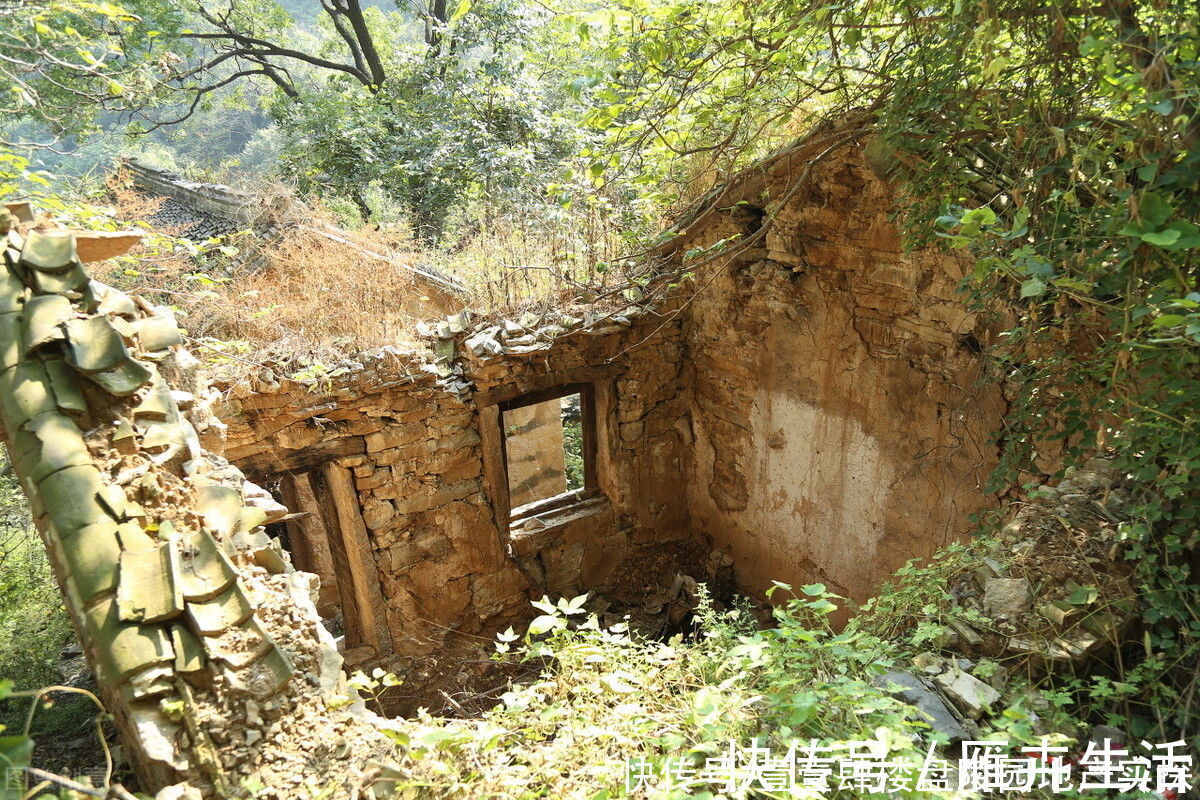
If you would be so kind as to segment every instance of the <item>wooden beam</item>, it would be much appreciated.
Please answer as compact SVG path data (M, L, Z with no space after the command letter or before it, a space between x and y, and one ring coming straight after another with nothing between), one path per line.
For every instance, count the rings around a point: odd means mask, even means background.
M330 535L324 524L322 513L313 492L312 484L307 474L285 474L280 477L280 500L291 510L302 513L290 514L285 519L294 563L297 568L317 575L321 581L317 606L323 617L327 617L341 604L338 592L338 581L330 545Z
M557 372L518 384L509 384L478 392L473 395L474 402L480 407L488 405L507 402L519 397L557 388L569 384L592 383L617 377L625 372L626 364L608 364L597 366L588 366Z
M233 463L246 474L259 476L276 474L284 472L301 472L318 469L334 459L364 454L366 450L365 438L359 436L332 439L292 451L275 448L265 452L234 460Z
M490 498L497 529L501 532L501 549L507 552L507 533L509 521L510 503L502 426L502 414L498 405L492 404L479 409L479 429L483 468L484 483Z
M595 392L594 384L584 384L580 389L580 397L582 440L582 457L584 464L584 482L583 493L588 496L593 496L599 492L597 453L597 438Z
M392 652L392 641L387 622L378 569L365 524L361 515L358 495L351 470L336 463L325 465L323 473L335 510L347 563L351 574L355 605L361 615L364 643L375 647L377 656Z
M349 565L350 561L340 527L340 522L333 497L324 472L319 470L301 478L310 481L319 514L326 530L337 584L347 649L369 644L363 612L354 588L355 580Z

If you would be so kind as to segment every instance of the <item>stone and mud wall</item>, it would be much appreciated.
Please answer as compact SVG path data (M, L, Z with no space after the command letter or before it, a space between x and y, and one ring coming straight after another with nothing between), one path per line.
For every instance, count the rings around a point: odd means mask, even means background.
M269 373L228 386L220 411L229 424L223 454L261 484L273 487L297 516L286 521L288 543L298 567L322 576L321 612L345 638L342 643L348 667L383 665L400 673L408 672L406 658L452 649L465 638L485 636L528 613L528 598L628 587L630 565L651 560L677 561L672 546L692 536L678 490L689 466L681 324L649 316L567 331L548 320L529 322L529 331L510 323L508 337L524 344L508 346L500 329L449 332L439 342L440 362L430 362L429 354L383 350L365 355L324 386L300 383ZM575 386L589 404L592 492L579 492L575 502L529 515L512 527L501 421L502 405L561 386ZM547 436L561 466L562 440Z
M430 351L379 349L337 367L324 379L299 381L268 370L222 387L218 423L169 313L87 279L68 234L11 233L0 283L0 415L9 446L82 640L147 786L185 779L219 796L232 776L256 774L286 782L305 768L304 732L331 724L324 702L340 685L339 667L384 667L410 676L422 657L468 650L529 613L529 598L590 593L661 608L688 576L709 581L727 564L739 589L759 595L775 580L797 585L819 581L858 601L871 596L888 573L969 531L968 515L995 502L981 488L998 455L994 439L1004 407L998 387L982 380L981 348L990 332L956 292L964 263L951 254L904 250L888 217L893 197L850 141L834 149L794 148L734 180L681 230L674 252L699 254L684 289L653 309L531 313L498 323L458 313L428 329ZM505 419L574 393L581 398L585 486L530 504L511 473ZM363 781L358 755L384 750L361 720L358 704L335 716L343 737L363 745L329 769L339 782ZM551 413L536 426L548 454L523 461L561 481L561 421ZM179 701L191 707L191 717L168 713Z
M957 292L964 263L956 255L926 250L905 253L889 216L893 197L852 143L817 158L801 149L728 186L724 198L685 229L678 252L697 252L722 239L741 243L694 266L692 289L654 311L582 319L549 314L495 324L458 314L429 329L433 352L380 351L363 357L322 388L268 375L227 388L227 457L305 516L288 522L288 541L299 566L322 576L321 611L345 637L347 663L403 667L401 656L442 651L463 635L484 636L527 613L527 598L597 591L612 597L657 586L642 564L711 577L715 560L731 560L737 588L760 596L775 580L796 585L818 582L862 602L906 559L925 556L969 530L968 515L995 502L981 488L998 455L994 438L1004 406L997 386L983 381L980 347L990 333ZM521 402L553 399L556 392L581 392L590 416L589 485L568 498L510 523L509 511L530 497L509 493L524 477L511 475L502 422ZM544 476L561 482L561 424L542 419Z
M692 478L687 482L689 519L696 533L731 551L739 587L761 593L775 580L797 586L818 581L860 602L875 594L882 580L909 559L925 556L969 530L968 515L995 502L981 489L998 456L995 439L1004 405L997 385L984 381L979 350L989 331L956 291L966 262L952 254L927 250L905 253L889 214L894 210L889 186L870 171L857 144L850 143L816 160L817 149L801 149L730 185L712 213L689 228L679 251L705 247L731 236L730 254L696 268L704 286L693 299L685 328L692 373L690 418L695 440Z

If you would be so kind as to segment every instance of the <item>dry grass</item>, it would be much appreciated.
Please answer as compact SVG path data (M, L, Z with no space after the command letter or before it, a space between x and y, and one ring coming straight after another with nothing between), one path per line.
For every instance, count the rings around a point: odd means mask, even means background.
M151 232L129 255L91 266L97 279L175 307L199 355L231 354L239 365L328 363L380 345L416 346L416 323L467 308L486 317L514 316L531 309L564 308L597 295L605 297L627 283L627 265L614 263L627 247L613 222L597 209L572 210L552 218L502 220L471 234L449 251L422 251L403 230L363 227L352 232L334 228L331 214L309 207L275 222L280 233L265 241L248 231L199 247L177 237L182 231L146 222L164 202L134 190L120 175L109 184L116 219L130 220ZM404 266L435 270L459 280L470 292L468 297L451 293L413 273ZM321 230L334 230L352 245L327 238ZM264 199L281 191L280 187L264 187Z
M550 211L536 218L497 219L466 237L452 250L431 255L429 260L445 272L453 274L471 290L471 309L488 316L517 315L523 310L561 307L582 295L601 294L613 287L626 283L626 267L621 261L630 245L620 236L618 226L597 209L573 209L569 211Z
M159 227L130 255L92 266L97 279L165 301L179 309L181 321L193 339L241 343L237 348L255 362L322 355L347 354L382 345L412 345L416 321L458 311L464 302L403 267L420 262L402 233L369 230L336 232L355 246L332 240L320 232L330 224L323 214L306 209L303 220L280 220L282 231L265 241L248 232L233 235L222 242L198 248L176 238L179 231ZM151 227L144 221L156 211L162 200L151 199L115 181L110 194L118 216Z
M244 339L265 347L298 339L311 347L354 351L382 345L410 342L415 321L451 312L456 304L450 295L419 279L396 261L390 263L363 254L310 230L298 229L287 232L267 248L265 264L258 270L235 272L197 304L190 323L195 333L220 339Z

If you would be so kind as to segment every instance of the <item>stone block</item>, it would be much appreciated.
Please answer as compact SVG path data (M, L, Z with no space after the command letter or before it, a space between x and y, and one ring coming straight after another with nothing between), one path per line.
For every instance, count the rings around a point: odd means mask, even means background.
M426 485L421 490L403 497L396 497L395 502L397 513L403 515L417 513L430 510L457 500L461 500L480 490L479 480L466 480L457 483L444 486L438 484ZM381 491L377 496L384 497Z
M359 491L365 491L378 488L392 481L392 473L389 467L383 466L381 467L360 467L355 470L356 474L355 485ZM364 474L360 476L357 471L364 469Z
M423 560L439 560L447 557L454 550L450 539L437 531L432 531L423 535L414 532L407 540L391 545L385 553L392 572L400 572Z
M637 422L631 422L620 424L620 436L623 441L629 443L635 442L641 438L644 428L644 423L639 421Z
M527 581L519 571L509 564L500 569L474 578L472 585L474 611L481 618L485 619L498 613L512 603L514 599L523 597L529 588Z
M944 673L937 675L933 679L952 701L971 719L978 719L984 710L994 705L1000 698L1000 694L992 687L960 669L953 668Z
M395 507L390 501L376 498L372 498L363 505L362 516L364 522L369 529L374 530L386 527L395 516Z
M428 437L427 428L423 424L415 422L395 425L390 426L376 433L368 434L365 438L368 453L374 453L382 450L411 444Z
M454 434L440 438L436 441L435 448L438 451L455 450L472 446L479 443L480 439L479 435L474 428L466 428Z
M984 605L988 612L1003 618L1011 618L1021 615L1030 609L1032 601L1032 593L1028 581L1022 578L993 578L986 581L984 587Z

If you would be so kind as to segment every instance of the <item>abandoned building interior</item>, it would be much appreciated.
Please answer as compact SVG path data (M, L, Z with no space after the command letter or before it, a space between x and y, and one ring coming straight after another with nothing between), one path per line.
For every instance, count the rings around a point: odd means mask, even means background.
M229 765L303 760L302 751L226 747L228 724L292 702L295 730L316 736L336 712L348 730L363 730L349 710L333 711L324 702L346 671L381 668L406 677L407 693L390 711L403 714L429 704L429 689L478 658L497 632L532 618L530 600L585 595L616 620L635 608L658 634L688 613L673 601L703 582L719 597L736 592L762 601L772 586L822 583L838 595L865 602L894 569L967 533L971 514L996 502L982 487L999 454L994 438L1005 404L998 386L981 380L992 321L967 309L957 290L966 263L953 253L905 249L888 217L892 195L853 137L818 160L810 143L788 148L717 189L679 222L657 268L669 289L646 301L533 308L511 319L459 311L425 325L425 346L364 351L318 380L301 381L268 367L211 385L202 380L169 311L89 280L80 263L97 242L83 237L9 231L5 314L13 398L0 408L18 468L76 625L145 783L164 786L197 775L218 789ZM186 730L156 702L181 690L202 726ZM433 274L423 276L453 296L453 284Z
M794 586L817 582L862 602L905 560L930 554L967 530L969 515L993 502L981 488L998 455L992 436L1004 407L998 388L981 385L980 342L989 336L987 320L968 311L956 292L964 264L952 254L904 250L888 215L889 191L851 144L820 164L801 190L771 209L773 223L760 235L757 204L797 170L803 152L764 163L724 189L725 194L679 232L677 254L697 249L712 253L693 287L651 308L629 306L595 320L547 309L512 320L476 319L460 313L433 327L431 351L380 350L363 354L324 386L301 385L269 372L224 387L217 413L227 427L207 442L295 513L274 527L298 568L320 576L319 612L341 636L346 666L404 668L404 657L440 652L461 635L487 635L527 613L529 598L593 594L627 601L680 573L759 597L776 581ZM726 255L713 244L740 239Z

